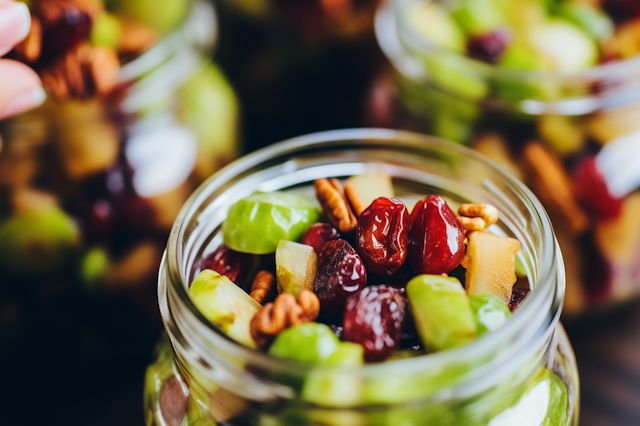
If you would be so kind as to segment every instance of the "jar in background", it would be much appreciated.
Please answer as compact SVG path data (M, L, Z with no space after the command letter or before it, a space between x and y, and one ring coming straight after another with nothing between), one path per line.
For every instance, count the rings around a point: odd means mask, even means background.
M112 381L130 379L147 359L160 326L155 289L157 270L170 228L182 205L200 182L239 154L238 127L239 107L234 91L218 67L209 59L217 38L216 12L208 1L181 1L188 10L174 24L165 23L166 34L137 57L123 57L116 84L109 93L86 98L75 96L62 100L53 92L42 107L0 123L3 144L0 159L0 314L7 327L0 327L0 360L7 365L30 365L8 373L8 381L18 383L15 395L23 395L34 380L63 383L60 394L87 385L95 376L109 375L100 388L108 394ZM167 1L145 6L157 11L154 19L162 19ZM48 362L43 364L35 358L47 352ZM129 2L127 7L144 6L142 1ZM49 400L54 414L58 405L53 397ZM17 396L16 407L25 399Z
M640 293L640 271L636 260L640 254L640 229L633 218L640 212L640 169L634 161L640 148L640 57L597 66L576 74L506 69L437 47L421 36L408 20L414 6L428 3L423 0L391 0L379 9L376 20L377 40L392 66L373 86L371 94L378 94L379 102L370 111L370 118L375 124L418 130L471 146L492 159L529 185L540 199L551 216L565 259L567 271L567 292L565 312L570 315L636 296Z
M523 415L529 420L548 417L554 425L577 425L579 401L578 375L572 349L558 321L564 296L565 274L561 255L548 218L538 200L522 184L470 150L440 140L411 133L387 130L353 129L307 135L269 147L238 160L211 177L188 200L174 224L160 271L158 292L160 309L168 338L161 341L157 360L148 368L145 385L145 416L147 425L177 424L188 425L415 425L431 421L439 425L519 425ZM344 177L376 170L391 176L398 198L437 193L455 202L488 202L500 210L499 231L522 241L521 260L527 270L532 293L503 328L462 347L438 353L342 370L310 366L274 358L238 344L208 322L190 300L188 287L198 263L221 243L220 229L230 205L256 191L292 190L313 193L313 180L323 177ZM335 388L344 389L344 400L306 402L299 392L303 384L319 376L336 379ZM556 372L564 393L546 385L550 369Z

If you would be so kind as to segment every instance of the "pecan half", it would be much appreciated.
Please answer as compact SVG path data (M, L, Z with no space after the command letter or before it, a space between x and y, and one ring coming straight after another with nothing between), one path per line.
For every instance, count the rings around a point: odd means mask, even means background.
M315 181L314 184L317 197L324 210L333 226L338 229L341 233L348 233L354 231L357 224L357 220L353 213L345 196L341 185L338 179L334 178L330 180L323 178Z
M524 148L523 153L524 159L531 173L532 179L531 185L534 191L551 214L557 216L572 233L576 234L584 232L589 226L589 218L577 202L572 189L572 182L559 159L538 142L530 142Z
M258 345L263 346L267 344L285 329L292 326L301 324L315 320L319 314L320 304L316 295L312 292L308 290L303 290L298 296L297 300L292 294L286 293L280 294L273 303L267 303L252 319L250 325L250 331L254 340Z
M346 182L344 188L345 195L348 202L352 210L356 217L359 217L363 211L367 208L355 185L350 182Z
M497 222L498 218L498 211L494 206L485 204L463 204L458 208L459 219L462 225L470 232L477 231L481 231L484 229Z
M29 63L35 63L40 57L42 45L42 25L40 20L36 17L32 16L31 21L31 27L29 33L25 39L17 45L14 50L18 58L23 61Z
M269 294L273 285L275 278L273 274L267 271L260 271L256 276L252 285L251 289L250 296L259 303L262 304L266 298Z

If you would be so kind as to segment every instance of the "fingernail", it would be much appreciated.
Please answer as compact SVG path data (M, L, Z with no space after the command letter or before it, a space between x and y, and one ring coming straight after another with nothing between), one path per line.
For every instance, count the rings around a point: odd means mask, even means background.
M0 116L1 119L21 113L41 105L46 100L46 93L42 87L36 86L15 96L9 103L5 110Z
M29 10L26 4L21 2L0 2L0 51L8 50L27 36L30 30L31 22L31 18Z

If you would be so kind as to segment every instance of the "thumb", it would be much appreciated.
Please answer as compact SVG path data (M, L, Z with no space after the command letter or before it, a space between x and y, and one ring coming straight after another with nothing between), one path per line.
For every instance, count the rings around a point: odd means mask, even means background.
M0 56L2 56L11 50L13 46L25 38L29 32L31 24L31 19L29 10L26 4L19 2L4 0L0 0Z
M36 107L43 103L46 97L44 89L42 88L40 79L36 73L29 67L17 61L4 59L6 60L0 60L0 74L2 77L0 80L0 120Z

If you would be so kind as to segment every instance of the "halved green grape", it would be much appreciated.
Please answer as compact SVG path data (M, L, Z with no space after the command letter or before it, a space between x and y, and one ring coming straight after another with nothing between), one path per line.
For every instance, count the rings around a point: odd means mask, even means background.
M122 26L120 20L115 16L106 12L103 12L94 20L90 36L91 44L113 48L117 48L122 36Z
M479 336L487 332L494 331L501 327L508 319L511 315L508 305L497 296L488 294L470 295L469 300L473 314L477 327L477 335Z
M276 273L278 293L290 293L297 297L302 290L306 290L313 291L317 267L317 256L314 250L311 246L290 241L281 240L278 244L275 257L276 263Z
M292 327L283 331L275 340L269 351L270 355L303 363L314 364L321 364L326 362L338 349L341 343L332 330L327 325L318 323L312 322Z
M229 209L227 217L223 225L223 237L225 245L236 251L258 254L271 253L275 251L280 240L298 241L309 227L319 219L318 203L312 199L284 192L271 192L269 193L256 193L237 202Z
M252 348L258 347L251 335L249 326L252 318L262 307L243 290L226 277L210 270L204 270L196 278L189 289L193 302L201 313L218 328L236 341Z
M450 277L445 277L438 275L419 275L411 280L408 284L406 290L418 332L428 351L438 351L462 345L474 339L476 335L476 325L469 300L465 291L458 279Z

